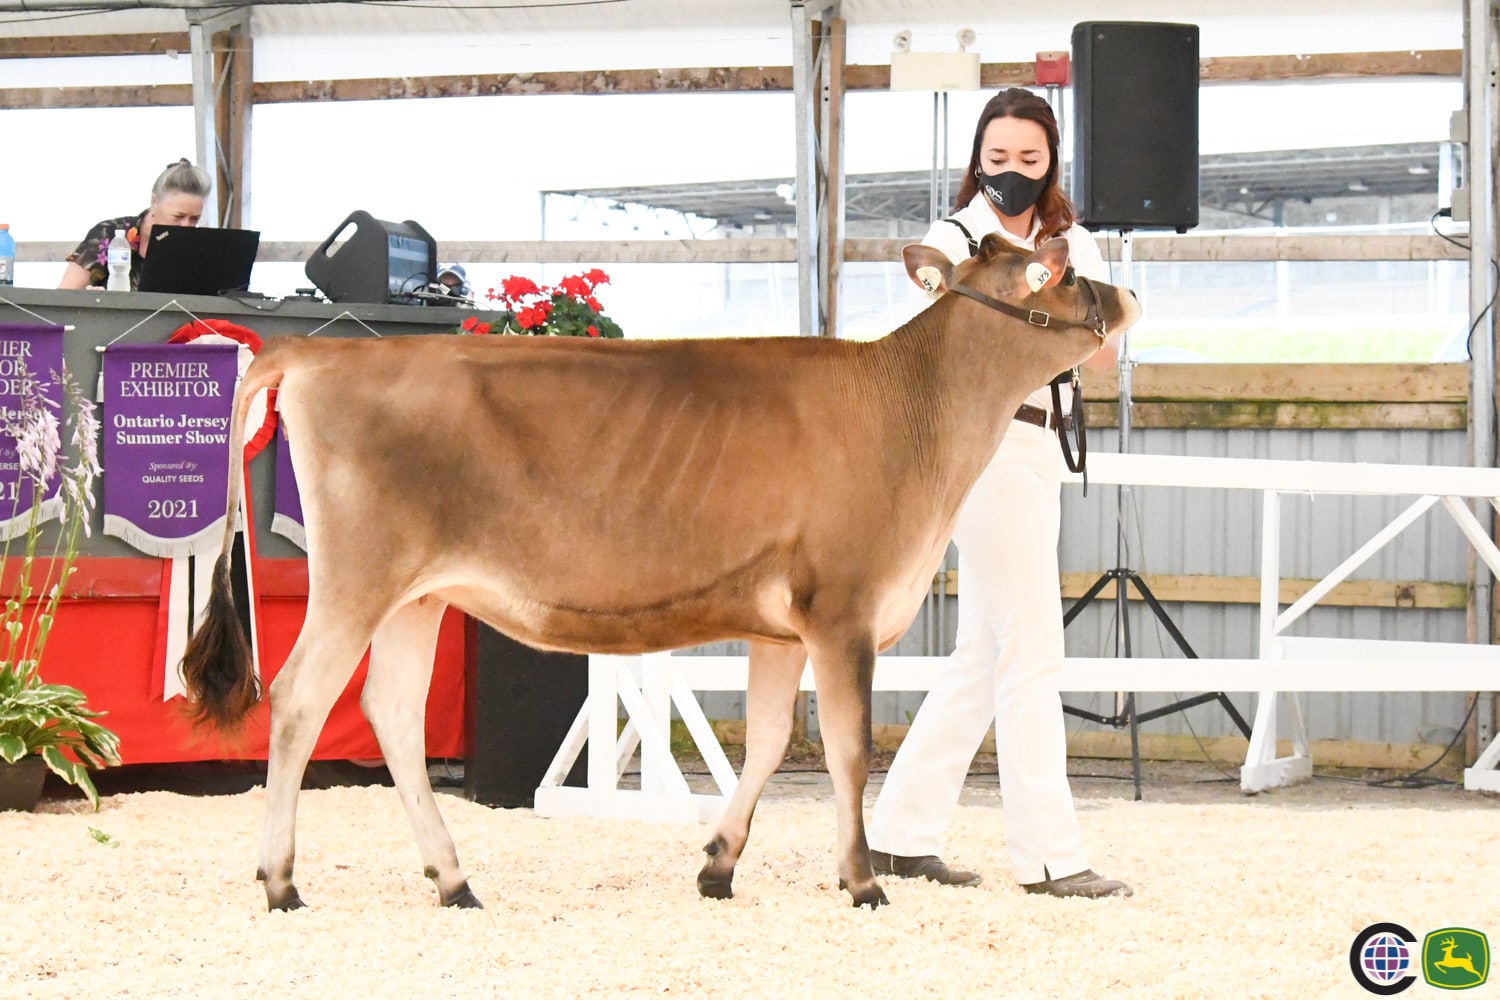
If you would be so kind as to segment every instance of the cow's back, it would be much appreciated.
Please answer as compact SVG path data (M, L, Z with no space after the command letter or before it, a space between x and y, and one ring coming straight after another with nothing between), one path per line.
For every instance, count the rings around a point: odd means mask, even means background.
M591 341L545 338L452 338L431 336L366 341L302 340L271 356L286 366L280 397L302 490L310 546L344 562L364 560L413 589L429 582L485 580L501 595L499 613L557 614L559 608L625 618L644 609L734 607L735 622L703 621L712 633L767 631L766 609L789 604L800 566L814 562L855 572L862 551L901 543L869 534L891 525L888 451L860 411L861 355L869 345L790 338L732 341ZM735 603L708 599L727 588L743 598Z

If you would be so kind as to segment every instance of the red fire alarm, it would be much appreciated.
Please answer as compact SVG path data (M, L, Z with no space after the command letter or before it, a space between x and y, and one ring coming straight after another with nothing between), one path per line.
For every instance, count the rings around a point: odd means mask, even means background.
M1036 84L1040 86L1057 85L1068 85L1070 81L1070 57L1068 51L1044 51L1036 53L1035 64Z

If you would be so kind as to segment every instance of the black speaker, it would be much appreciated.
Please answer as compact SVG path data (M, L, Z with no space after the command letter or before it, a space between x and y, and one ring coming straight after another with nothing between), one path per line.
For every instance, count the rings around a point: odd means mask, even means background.
M437 278L436 242L419 224L411 220L398 223L376 219L370 213L357 210L349 215L313 253L304 265L305 274L332 303L422 304L412 293L423 291Z
M1092 229L1173 229L1180 233L1199 224L1199 27L1190 24L1104 21L1077 23L1072 32L1073 107L1075 112L1072 198L1086 227Z
M471 619L468 623L470 655L466 664L464 789L468 799L490 806L532 808L535 792L588 695L588 656L538 651ZM587 753L578 757L563 784L570 787L587 787Z

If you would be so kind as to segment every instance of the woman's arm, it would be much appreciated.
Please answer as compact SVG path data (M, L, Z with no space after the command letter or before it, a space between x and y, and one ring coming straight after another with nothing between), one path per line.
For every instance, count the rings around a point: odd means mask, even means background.
M83 289L89 287L91 282L91 272L74 262L70 261L66 265L65 271L61 281L57 287L61 289Z

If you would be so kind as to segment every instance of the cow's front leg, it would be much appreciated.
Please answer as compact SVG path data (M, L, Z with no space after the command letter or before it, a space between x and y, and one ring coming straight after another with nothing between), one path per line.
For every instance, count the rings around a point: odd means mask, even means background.
M838 862L840 887L848 889L856 907L868 906L873 909L889 902L872 870L863 818L863 796L868 776L871 733L871 698L876 645L870 636L862 635L839 639L808 640L818 698L820 726L828 768L835 792L838 823Z
M750 644L746 715L746 758L736 790L710 842L703 848L708 857L696 880L701 896L724 899L731 897L734 869L748 839L753 813L765 784L783 760L792 727L796 693L807 655L801 643L788 645L754 642Z
M371 644L370 665L360 704L376 735L418 843L425 875L436 883L441 905L462 908L483 908L473 894L457 858L455 846L436 805L426 768L425 741L425 709L439 630L446 603L429 595L398 608L377 630Z

